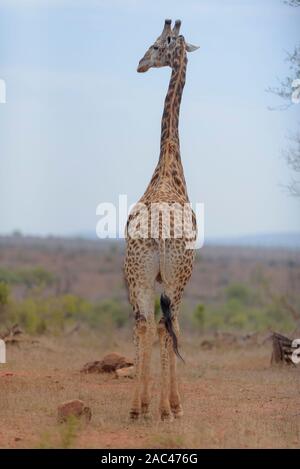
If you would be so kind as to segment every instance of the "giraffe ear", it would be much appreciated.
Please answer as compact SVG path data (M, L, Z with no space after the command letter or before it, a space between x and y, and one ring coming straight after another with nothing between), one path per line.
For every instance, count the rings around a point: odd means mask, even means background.
M186 43L186 51L188 52L192 52L198 49L199 49L200 46L196 46L189 43Z

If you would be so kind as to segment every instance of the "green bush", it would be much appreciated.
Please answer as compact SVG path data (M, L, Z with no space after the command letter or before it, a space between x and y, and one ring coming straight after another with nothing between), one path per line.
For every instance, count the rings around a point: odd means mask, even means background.
M52 333L58 334L78 323L82 323L94 328L98 328L105 331L123 327L128 322L129 312L128 306L125 306L117 300L108 299L95 304L93 304L75 295L49 296L42 296L39 292L21 300L10 302L8 321L17 323L26 331L31 334L39 334L48 331Z
M23 269L18 271L19 279L19 283L23 284L29 288L36 286L49 286L54 283L55 277L52 273L47 271L41 267L37 267L30 269Z
M205 306L202 304L198 304L194 311L193 316L196 324L202 331L205 327L206 319L206 315Z
M41 267L35 267L33 268L25 268L14 270L3 268L0 269L0 282L13 285L21 284L26 286L27 288L31 288L37 286L48 286L53 284L55 279L55 275Z
M19 278L16 272L14 272L8 269L2 268L0 268L0 281L1 283L10 284L17 284L19 280Z
M201 331L232 330L255 331L277 330L284 331L292 330L294 326L294 320L279 304L263 302L257 292L253 291L243 284L232 284L225 289L225 301L218 305L209 305L205 307L201 304L197 305L192 316L193 323L197 325Z
M12 304L10 319L12 319L12 322L17 323L27 332L31 334L37 334L42 333L46 331L46 323L43 308L43 304L33 298L27 298L20 302Z
M5 283L1 281L0 282L0 308L5 306L8 304L9 294L10 294L8 285Z
M249 289L246 285L242 284L238 284L236 283L228 286L225 291L225 294L227 301L235 300L239 302L240 304L245 305L250 305L255 303L256 301L256 296L253 291Z
M10 293L9 288L7 284L3 282L0 282L0 328L2 323L6 320L8 304L9 304L9 299Z
M112 299L107 299L97 304L94 308L93 316L92 320L92 324L109 327L115 327L119 328L125 325L128 320L129 315L128 312L128 306L126 309L119 301Z

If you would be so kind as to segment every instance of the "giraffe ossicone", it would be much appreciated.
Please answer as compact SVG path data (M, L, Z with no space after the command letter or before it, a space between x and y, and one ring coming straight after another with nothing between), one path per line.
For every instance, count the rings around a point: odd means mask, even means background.
M145 417L149 416L150 392L149 388L151 353L156 329L159 337L161 365L161 383L160 414L162 419L170 420L174 417L181 417L183 413L178 387L176 355L180 356L178 349L179 327L178 320L179 310L185 286L191 277L195 253L192 247L197 235L196 216L190 207L190 228L187 233L183 230L178 233L178 226L183 223L182 211L186 204L190 206L180 153L180 147L178 127L181 98L185 82L187 61L187 52L197 50L196 46L186 43L185 39L180 33L181 20L176 20L173 29L171 20L167 19L160 35L149 48L139 63L137 72L145 72L151 68L169 66L172 70L161 123L161 139L159 160L147 189L128 218L126 230L126 251L124 269L129 292L129 298L135 317L134 335L135 353L135 367L136 373L133 400L130 415L134 420L141 414ZM163 292L161 298L162 317L156 326L154 315L156 283L161 283ZM155 205L167 207L173 206L183 209L177 211L170 211L167 223L161 211L155 218L155 234L153 234L153 209ZM146 212L147 216L146 225L148 236L132 236L132 226L137 232ZM168 227L168 236L164 236ZM143 215L140 206L145 210Z

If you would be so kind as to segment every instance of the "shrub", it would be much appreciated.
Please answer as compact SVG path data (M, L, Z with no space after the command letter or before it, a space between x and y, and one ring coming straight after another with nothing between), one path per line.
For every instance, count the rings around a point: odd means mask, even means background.
M17 323L21 325L28 333L33 334L39 334L45 332L46 328L46 322L44 317L43 304L33 298L26 298L26 299L18 303L13 304L11 316L12 321Z
M194 322L195 322L198 327L202 330L204 329L206 321L205 306L202 304L198 304L193 313Z
M9 294L9 288L7 284L3 282L0 282L0 308L5 306L8 304Z
M94 311L92 321L91 321L94 325L98 325L110 327L115 326L119 328L125 325L128 320L128 308L124 308L122 304L116 300L112 299L108 299L99 303L94 307Z
M7 312L7 308L9 301L9 294L10 296L9 288L7 284L3 282L0 282L0 318L2 323L6 318Z
M53 284L55 279L55 275L41 267L35 267L33 268L26 268L14 270L3 268L0 269L0 282L13 285L22 284L29 288L37 286L48 286Z
M258 294L242 284L233 284L225 289L225 301L218 305L210 305L205 307L201 304L197 305L193 313L193 322L198 326L200 330L209 331L224 330L263 331L275 329L283 331L288 331L293 329L293 318L279 305L273 302L263 303Z
M229 301L232 300L237 300L240 304L247 305L253 304L255 301L255 296L251 290L246 286L243 284L235 284L237 283L229 285L226 289L225 292L226 299Z
M11 284L17 284L19 279L17 273L8 269L2 268L0 270L0 282L2 283Z

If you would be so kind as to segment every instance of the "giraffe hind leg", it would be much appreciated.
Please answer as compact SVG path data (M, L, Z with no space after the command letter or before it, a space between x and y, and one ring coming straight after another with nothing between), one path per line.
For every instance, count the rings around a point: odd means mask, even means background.
M135 381L133 399L130 414L131 419L136 420L141 413L145 418L149 417L150 392L149 388L150 382L150 369L152 348L154 336L155 321L154 320L154 294L153 290L148 288L143 291L142 299L138 304L139 308L136 314L134 330L135 358Z
M170 404L169 396L170 392L169 379L169 347L172 343L171 338L166 328L164 319L163 318L159 321L157 329L159 338L160 350L161 369L160 398L160 402L159 409L162 420L171 421L173 420L172 415Z
M169 355L170 377L170 404L172 412L175 418L181 418L183 415L183 410L180 397L178 388L177 371L177 362L176 355L172 346L169 346ZM179 337L179 326L178 321L176 315L172 320L174 329L177 337Z
M167 344L168 360L168 368L169 374L168 378L169 386L168 390L170 407L172 413L175 418L179 418L183 416L183 411L178 387L177 368L177 356L183 360L178 350L179 329L178 316L183 289L181 284L174 287L167 286L165 289L165 293L162 297L161 303L163 314L162 320L165 325L165 330L169 337Z

